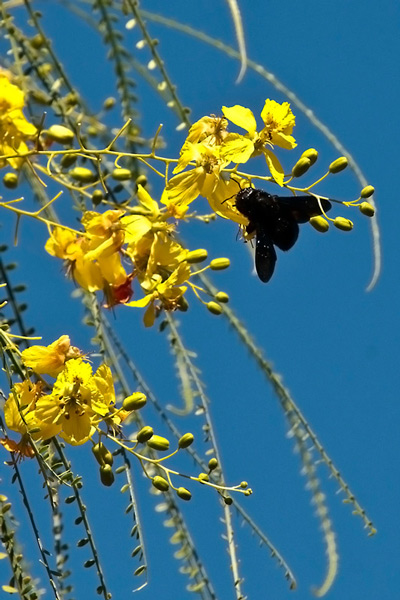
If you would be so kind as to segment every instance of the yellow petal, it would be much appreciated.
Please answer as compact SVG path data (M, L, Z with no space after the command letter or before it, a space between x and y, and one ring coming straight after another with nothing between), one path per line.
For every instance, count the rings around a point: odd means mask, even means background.
M220 179L213 193L206 197L213 211L220 216L243 225L248 225L248 219L238 212L235 208L235 201L236 195L241 189L240 183L233 180L227 182L222 179Z
M167 189L169 201L169 205L176 205L181 208L186 207L199 196L201 188L204 182L206 174L204 170L200 167L199 167L175 176L168 182Z
M254 144L250 139L238 134L230 133L225 139L221 147L221 157L229 162L240 163L246 163L254 152Z
M159 211L159 207L157 202L151 198L150 194L147 191L141 184L139 184L137 194L139 201L146 209L154 215L158 215Z
M284 172L283 168L275 154L271 151L265 148L263 150L268 167L274 179L278 185L282 187L284 178Z
M257 124L254 116L251 110L247 108L243 107L239 105L236 105L232 107L222 107L222 111L225 117L238 126L246 130L250 137L254 137L257 129Z

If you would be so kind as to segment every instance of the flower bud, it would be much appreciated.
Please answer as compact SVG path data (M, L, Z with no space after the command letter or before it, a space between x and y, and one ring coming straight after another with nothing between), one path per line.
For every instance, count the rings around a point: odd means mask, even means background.
M192 251L188 252L188 253L185 260L190 264L194 264L202 262L207 259L208 255L208 254L207 250L203 249L199 249Z
M132 173L129 169L123 168L115 168L111 173L111 177L116 180L119 181L124 181L128 180L132 178Z
M183 449L188 447L193 443L194 439L194 437L192 433L185 433L179 440L178 445L180 449Z
M136 181L135 182L137 186L142 185L144 188L147 184L148 180L146 176L144 175L139 175L136 179Z
M311 217L309 221L312 226L318 231L322 233L323 233L327 232L329 228L329 223L323 216L319 215L317 216Z
M229 295L224 292L220 291L215 295L215 299L222 303L228 303L229 301Z
M109 110L113 108L114 107L116 103L116 99L112 97L109 97L105 99L103 103L103 107L105 110Z
M95 190L94 190L92 194L92 202L94 206L98 206L102 201L104 199L104 195L102 191L99 189Z
M368 202L364 201L359 205L359 209L361 212L363 214L369 217L373 217L375 213L375 210L373 206Z
M45 39L43 35L39 34L37 34L30 39L30 44L34 49L38 49L42 48L45 43Z
M223 312L222 308L218 303L211 301L206 304L207 308L211 313L215 315L219 315Z
M76 167L69 171L69 175L74 179L79 182L84 183L90 183L96 180L97 177L95 173L93 173L90 169L83 167Z
M189 304L184 295L183 295L178 299L177 303L177 307L179 311L185 312L188 310L189 306Z
M209 481L209 477L207 473L201 473L198 475L198 479L200 483L207 482Z
M334 225L339 229L344 231L348 231L352 230L353 226L353 222L348 219L338 216L340 217L336 217L334 221Z
M153 435L153 428L150 426L143 426L137 434L136 438L138 442L143 443L147 442Z
M215 458L211 458L208 463L208 467L210 471L211 471L217 468L218 466L218 460Z
M49 129L45 131L47 137L58 143L63 144L68 144L72 142L75 136L74 132L68 128L62 125L52 125Z
M155 435L153 435L147 442L148 446L155 450L161 451L165 451L169 449L169 440L161 436Z
M340 172L345 169L348 165L348 160L346 157L342 156L337 159L331 163L329 167L329 171L331 174L335 174Z
M113 455L101 441L92 447L92 451L98 463L102 465L106 464L111 465L113 464Z
M318 157L318 152L316 149L312 148L311 148L309 149L308 149L302 153L301 158L308 158L310 161L312 166L315 163Z
M157 489L160 491L164 492L168 491L169 487L169 485L168 481L164 478L160 476L154 476L152 480L152 485Z
M11 172L7 173L3 176L3 182L4 186L10 189L14 189L17 187L18 183L18 177L16 173Z
M374 194L375 190L373 186L372 185L368 185L362 189L360 195L361 198L368 198Z
M243 480L240 484L240 488L242 489L246 489L248 486L248 482L244 481Z
M183 500L188 501L190 500L192 496L190 492L190 491L183 487L179 487L177 490L177 495Z
M122 405L123 409L128 411L139 410L144 407L147 401L146 395L140 392L136 392L125 398Z
M231 497L227 496L228 497L223 497L223 499L226 505L231 505L233 501Z
M100 477L102 484L108 487L112 485L114 482L114 473L113 473L111 465L107 464L100 466Z
M77 159L77 155L68 153L62 156L60 163L63 168L68 168L72 166L76 161Z
M228 268L230 265L230 259L228 258L219 258L211 260L210 265L209 265L212 270L222 270Z
M306 173L311 166L311 164L312 164L310 159L306 157L301 157L297 162L292 169L292 176L295 177L300 177Z
M99 128L93 125L89 125L87 128L87 134L92 137L96 137L99 133Z

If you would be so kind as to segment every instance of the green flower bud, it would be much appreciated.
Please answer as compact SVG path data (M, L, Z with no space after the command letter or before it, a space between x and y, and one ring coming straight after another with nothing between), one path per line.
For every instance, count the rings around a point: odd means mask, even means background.
M147 442L148 446L155 450L161 451L165 451L169 449L169 440L161 436L155 435L153 435Z
M93 125L89 125L86 130L88 135L92 137L96 137L99 133L99 131L97 127Z
M98 463L102 465L106 464L111 465L113 464L113 455L101 441L92 447L92 451Z
M143 443L147 442L153 435L153 428L150 426L143 426L137 434L136 438L138 442Z
M308 149L302 153L301 158L308 158L310 161L312 166L315 163L318 157L318 152L316 149L312 148L311 148L309 149Z
M144 407L147 402L146 395L140 392L137 392L130 395L129 397L125 398L122 405L123 409L128 411L139 410Z
M124 181L128 180L132 178L132 173L129 169L123 168L115 168L111 173L111 177L116 180L119 181Z
M50 74L53 69L53 65L51 63L45 62L47 63L42 63L38 68L38 73L40 77L46 77Z
M188 310L189 306L189 304L184 295L183 295L178 299L177 306L178 310L185 312Z
M169 487L169 485L168 481L164 478L160 476L154 476L152 480L152 485L157 489L160 491L164 492L168 491Z
M70 92L65 96L65 100L66 104L70 107L73 107L77 105L79 101L79 97L77 93L75 92Z
M137 186L142 185L144 188L147 184L148 180L146 176L144 175L139 175L136 179L136 181L135 182Z
M200 483L207 482L209 481L209 475L206 473L201 473L198 475L198 479Z
M84 183L90 183L96 180L97 175L87 168L83 167L76 167L69 171L69 175L74 179L79 182Z
M192 496L190 492L190 491L183 487L179 487L177 490L177 494L181 499L189 502Z
M215 295L215 299L222 303L228 303L229 301L229 295L224 292L220 291Z
M248 483L246 481L242 481L240 484L240 488L245 489L248 487Z
M192 433L185 433L179 440L178 445L180 449L183 449L188 447L193 443L194 439L194 437Z
M375 213L375 210L373 206L368 202L364 201L359 205L359 209L362 213L363 214L369 217L373 217Z
M334 225L339 229L344 231L348 231L352 230L353 226L353 222L348 219L338 216L340 217L336 217L334 221Z
M208 255L208 254L207 250L203 249L196 249L198 250L191 251L187 254L186 259L186 261L190 264L194 264L202 262L207 259Z
M210 265L209 265L212 270L223 270L229 267L230 265L230 259L228 258L219 258L211 260Z
M18 177L16 173L11 172L7 173L3 176L3 182L4 186L10 189L14 189L17 187L18 183Z
M218 460L215 458L211 458L208 463L208 467L210 471L211 471L217 468L218 466Z
M317 216L311 217L309 221L312 226L318 231L322 233L323 233L327 232L329 228L329 223L323 216L319 215Z
M105 110L109 110L113 108L114 107L116 103L116 99L113 97L109 97L104 100L103 107Z
M33 37L32 37L30 41L30 45L35 49L39 49L44 46L45 40L44 35L38 34Z
M100 466L100 477L102 484L108 487L112 485L114 482L114 473L113 473L111 465L107 464Z
M346 157L342 156L337 159L331 163L329 167L329 171L331 174L335 174L340 172L345 169L348 165L348 160Z
M368 198L374 194L375 190L373 186L372 185L368 185L362 189L360 195L361 198Z
M308 171L312 164L310 159L306 157L301 157L297 162L292 169L292 176L295 177L300 177L306 173Z
M251 488L250 488L246 490L245 490L244 494L245 496L249 496L253 494L251 493L253 493Z
M68 144L72 142L75 136L74 132L68 128L62 125L52 125L49 129L45 131L46 135L51 139L56 142L63 144Z
M223 312L222 308L218 303L211 301L206 304L207 308L211 313L215 315L219 315Z
M60 163L63 168L68 168L72 166L76 161L77 159L77 155L75 154L69 154L67 153L62 156Z
M104 198L103 192L99 189L98 190L94 190L92 194L92 202L94 206L98 206L102 201Z

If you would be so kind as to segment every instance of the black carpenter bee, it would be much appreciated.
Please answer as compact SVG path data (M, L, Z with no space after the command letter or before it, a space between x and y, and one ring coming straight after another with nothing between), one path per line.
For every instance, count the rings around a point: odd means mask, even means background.
M308 195L304 196L283 196L272 195L262 190L248 187L240 190L236 197L236 209L249 220L246 230L247 234L256 234L255 265L258 276L265 283L269 281L273 274L277 257L274 245L285 252L295 244L299 234L299 224L308 222L311 217L323 214L319 203L316 197ZM321 199L322 208L326 212L332 207L328 199Z

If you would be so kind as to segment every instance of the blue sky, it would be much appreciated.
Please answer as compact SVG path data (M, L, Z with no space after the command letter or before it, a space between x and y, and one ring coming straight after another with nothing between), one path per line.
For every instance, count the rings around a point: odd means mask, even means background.
M245 245L236 240L237 227L229 222L188 227L181 232L194 248L206 246L214 256L230 256L233 267L213 278L231 296L231 304L279 372L322 443L379 531L375 538L368 538L359 518L352 516L323 464L319 470L336 532L340 557L338 577L328 597L333 600L358 598L392 600L399 590L399 398L399 287L398 198L395 179L398 160L398 99L400 95L398 72L400 8L396 2L282 2L240 1L249 57L273 72L331 129L358 162L369 182L375 187L382 241L383 268L380 279L371 293L365 291L372 272L372 248L368 219L357 213L349 215L356 227L348 234L333 229L323 237L304 224L297 245L287 254L279 252L275 277L265 286L252 274L252 259ZM286 558L298 579L298 591L290 592L281 572L237 517L234 522L240 544L239 554L246 596L251 600L272 597L276 600L312 598L311 587L322 582L326 568L323 543L308 491L280 408L270 388L224 320L210 315L193 303L189 312L179 317L187 346L196 352L209 398L227 476L234 484L247 479L255 493L241 502ZM192 109L192 121L206 114L219 113L222 105L243 104L259 114L266 98L287 99L250 69L237 86L238 64L215 49L153 23L151 29L183 103ZM23 222L20 235L32 238L31 256L27 257L22 244L9 254L20 264L20 279L29 283L30 307L27 317L47 343L68 332L76 345L89 349L90 330L81 326L82 312L79 302L69 299L74 286L61 278L60 263L42 254L46 233L38 224ZM54 48L64 54L65 68L96 110L110 91L108 76L113 75L94 34L57 4L39 2L49 31L63 23L54 40ZM179 404L175 374L166 339L155 331L143 331L140 314L119 309L111 320L163 405ZM115 598L125 598L133 587L127 530L119 495L106 489L92 492L89 485L87 493ZM154 512L155 503L137 469L139 500L150 566L149 585L137 596L145 600L161 594L168 600L188 597L183 576L179 576L160 514ZM184 507L219 599L234 598L215 495L193 485L193 501ZM187 22L233 45L233 30L226 4L152 1L141 7ZM143 134L150 137L161 122L169 156L176 156L186 135L175 131L177 121L146 84L137 84ZM338 153L294 106L297 122L294 133L299 145L291 154L282 150L279 157L289 168L306 148L316 147L320 154L315 168L322 174ZM346 201L357 197L360 187L353 175L346 172L324 182L321 192ZM186 421L177 419L180 430L198 430L198 451L202 448L199 420L193 416ZM80 470L89 474L93 463L83 461L77 449L72 454ZM6 217L0 240L12 244L12 232ZM32 259L42 262L40 270L30 268ZM199 212L207 210L205 201L199 201ZM149 408L148 420L157 418Z

